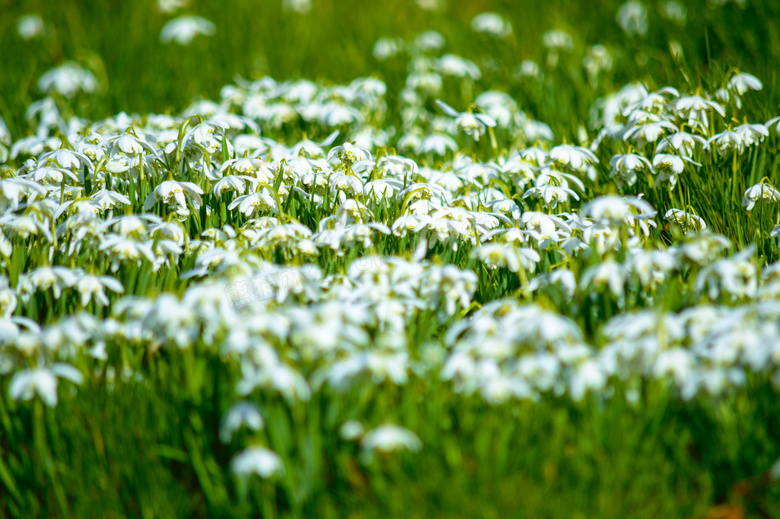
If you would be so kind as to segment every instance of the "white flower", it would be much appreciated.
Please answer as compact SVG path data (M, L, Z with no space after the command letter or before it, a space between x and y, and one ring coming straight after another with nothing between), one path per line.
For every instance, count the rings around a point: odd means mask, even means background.
M131 203L129 198L124 195L112 190L108 190L104 188L95 192L91 197L92 203L103 210L111 209L117 204L131 205Z
M472 250L471 256L479 258L489 268L504 267L508 268L511 272L518 272L521 268L525 271L534 272L537 264L540 260L539 254L535 250L526 248L517 248L510 244L486 244Z
M690 158L698 146L707 149L707 142L702 136L684 132L677 132L668 136L661 141L656 149L656 153L664 152L669 147L676 151L679 155Z
M81 305L86 306L93 297L103 306L109 306L109 301L104 291L106 287L114 292L120 293L124 293L124 287L119 281L112 277L108 276L103 276L83 275L76 283L76 289L81 295Z
M469 112L458 112L445 103L437 99L436 104L448 115L455 118L455 124L458 129L471 136L477 141L481 136L485 134L487 127L496 127L496 121L490 116L483 114L476 114Z
M384 424L366 433L361 442L361 447L365 453L382 452L391 452L404 449L414 452L419 451L422 447L422 443L418 437L412 432L399 426L391 424Z
M17 31L21 38L25 40L29 40L42 35L45 30L45 25L43 19L37 15L24 15L19 18L17 22Z
M763 86L760 80L751 74L745 73L737 73L731 78L727 84L727 88L734 91L737 95L741 96L750 91L757 91L762 90Z
M191 0L157 0L157 7L159 12L164 13L172 13L180 9L188 6Z
M83 376L78 370L69 364L55 363L50 368L44 367L20 371L14 375L9 386L9 395L14 400L30 400L36 395L40 396L44 403L50 407L56 407L58 400L57 391L58 377L67 379L77 385L83 383Z
M562 30L551 30L543 33L543 42L544 46L551 50L561 50L570 51L573 49L574 43L571 35Z
M163 43L169 43L173 41L181 45L187 45L191 43L197 35L212 36L215 31L215 25L210 21L204 18L195 16L181 16L166 23L160 34L160 41Z
M275 475L284 475L284 468L282 460L275 452L263 447L256 446L248 448L241 452L231 461L231 470L239 477L245 478L255 474L265 479L269 478Z
M660 11L662 16L680 25L685 25L687 18L687 10L685 6L675 0L667 0L660 5Z
M748 211L752 210L756 203L757 202L769 203L774 202L780 202L780 192L770 185L762 182L747 189L743 196L742 205Z
M73 97L78 91L82 91L86 93L92 93L97 90L98 84L96 77L92 72L84 68L73 62L67 62L48 71L41 76L38 83L38 87L42 92L47 93L56 92L67 98Z
M602 390L606 385L608 374L596 359L588 359L576 368L571 376L570 389L571 398L575 401L579 401L583 399L588 390Z
M594 154L586 148L578 146L564 144L553 147L550 151L549 158L556 165L569 167L576 171L582 171L586 166L591 165L598 164L598 160Z
M703 230L708 227L702 218L698 216L676 208L672 208L665 213L664 218L668 221L674 222L686 229L690 228L696 230Z
M669 180L672 188L676 185L677 180L677 176L683 172L685 167L685 162L700 166L700 164L696 163L684 156L670 154L658 153L653 157L653 165L658 175L654 184L654 187L664 181Z
M399 54L404 49L404 41L398 38L382 38L376 42L373 48L373 54L376 59L380 61L383 61Z
M344 145L333 147L328 154L328 161L332 161L337 158L343 162L350 164L354 164L356 162L364 160L371 160L371 154L369 150L352 144L347 141Z
M158 185L148 196L144 203L144 209L148 212L158 201L162 201L167 204L178 207L179 210L187 208L187 198L184 194L189 195L194 208L199 208L201 204L201 200L200 195L204 193L196 184L189 182L180 182L171 180L167 180Z
M509 22L496 13L487 12L477 15L471 22L471 26L474 31L489 34L498 38L503 38L512 34L512 26Z
M220 430L220 440L224 443L229 443L234 433L244 426L253 431L258 431L262 429L264 425L264 420L258 408L254 403L246 401L240 401L233 405L228 412L223 421Z
M616 177L622 182L631 187L637 180L637 172L648 171L652 169L650 162L644 156L630 153L622 155L614 155L609 163L612 168L610 174L610 178Z
M603 286L607 286L610 291L617 297L623 296L625 271L621 265L611 260L605 260L598 264L593 266L586 270L581 277L580 284L581 289L585 289L589 288L598 289Z
M442 9L444 0L415 0L419 8L425 11L438 11Z
M363 435L364 431L364 427L359 421L351 420L344 423L339 430L340 436L344 439L349 441L358 439Z
M468 60L452 54L446 54L439 59L437 63L437 70L443 74L460 78L468 78L474 80L479 80L482 74L476 64Z
M425 52L435 52L440 50L445 46L446 41L443 35L437 31L429 30L418 35L413 42L414 47L419 50Z
M452 152L457 152L458 146L454 139L448 135L432 133L428 135L422 140L417 148L417 153L424 154L432 153L439 156L443 156L446 155L448 150Z
M536 186L529 188L523 195L523 199L531 197L537 199L541 199L547 207L555 208L560 202L566 203L570 196L579 201L579 196L571 189L567 187L559 186L548 184L549 185Z
M277 211L276 201L271 191L266 188L261 188L258 192L238 197L227 207L231 210L238 208L239 212L247 216L251 216L256 211L261 210L268 210Z
M582 211L583 215L591 217L596 221L605 225L615 226L625 222L632 222L634 218L639 219L648 219L655 216L656 212L647 202L637 197L624 197L617 195L606 195L594 199L583 206ZM634 212L638 210L638 214Z
M618 10L616 17L618 23L625 33L630 36L638 35L645 36L648 29L647 14L647 10L641 2L635 0L631 0L623 4Z
M282 8L287 11L295 12L301 14L305 14L312 10L312 0L282 0Z

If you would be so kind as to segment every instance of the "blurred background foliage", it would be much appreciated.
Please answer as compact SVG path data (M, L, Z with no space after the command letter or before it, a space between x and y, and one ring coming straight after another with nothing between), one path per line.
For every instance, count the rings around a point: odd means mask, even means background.
M268 74L278 80L301 78L348 82L361 75L376 75L388 83L390 100L400 88L407 72L404 58L380 63L372 55L373 44L381 37L400 37L409 41L424 30L435 29L447 39L445 50L472 59L491 54L491 63L478 62L484 72L481 83L513 93L525 111L555 127L583 119L594 97L640 78L654 85L678 82L680 70L669 51L670 42L678 42L682 50L681 64L695 74L697 65L713 62L737 67L761 75L774 101L775 64L780 52L780 1L749 2L743 6L731 3L712 9L707 0L686 0L687 22L682 26L661 17L660 2L647 2L650 29L646 37L627 37L614 20L620 0L573 1L569 0L447 0L439 11L422 11L414 0L367 2L360 0L314 0L312 10L306 14L284 11L280 0L241 0L217 1L195 0L174 15L159 12L156 0L0 0L0 46L4 53L0 87L0 113L17 136L23 127L23 109L41 96L36 83L43 72L69 59L93 69L101 81L102 91L74 107L78 114L95 119L124 111L145 113L181 110L197 97L216 99L220 88L239 75L252 79ZM524 58L543 63L545 52L541 36L550 29L562 29L574 37L574 57L595 43L605 45L615 56L614 73L596 85L588 85L579 59L573 59L567 80L556 82L555 92L526 90L511 75ZM189 47L160 43L160 30L169 19L182 14L203 16L217 24L214 36L197 38ZM503 41L470 31L472 17L486 11L498 12L512 23L515 33ZM16 32L16 20L24 14L39 14L48 25L45 37L25 42ZM688 78L695 86L697 77Z

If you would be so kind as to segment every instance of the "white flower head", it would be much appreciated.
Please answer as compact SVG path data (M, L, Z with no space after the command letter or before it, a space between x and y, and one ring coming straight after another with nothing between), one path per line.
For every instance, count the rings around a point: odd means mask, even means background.
M386 424L375 428L365 434L361 442L361 446L364 452L369 454L376 452L391 452L401 450L408 450L414 452L419 451L422 447L422 443L418 437L412 432L402 427L391 424Z
M96 91L98 86L98 81L94 74L89 70L73 62L67 62L48 71L41 76L38 83L38 87L42 92L47 93L56 92L67 98L73 97L78 91L82 91L86 93L92 93Z
M287 11L295 12L301 14L305 14L311 11L312 7L312 0L282 0L282 8Z
M198 35L210 36L214 34L216 29L214 23L202 17L194 16L181 16L167 22L160 33L160 41L163 43L175 42L181 45L189 45L194 39Z
M276 475L284 475L284 468L282 460L276 453L266 448L257 446L248 448L237 455L231 462L231 470L238 476L242 478L246 478L254 474L264 479L267 479Z
M234 433L244 426L251 430L256 431L261 430L264 425L264 421L259 409L254 403L246 401L241 401L233 405L228 412L223 421L220 431L220 440L224 443L229 443Z
M762 182L747 189L743 196L742 205L747 211L751 211L757 202L762 203L776 203L780 202L780 192L772 186L763 182Z
M478 15L472 19L471 26L474 31L488 34L498 38L503 38L512 34L512 24L496 13L487 12Z
M20 37L25 40L30 40L38 37L44 34L46 28L43 19L37 15L24 15L19 18L17 22L17 31Z
M445 103L437 99L436 104L448 115L455 118L455 124L458 129L471 136L477 141L486 132L488 127L495 127L497 123L493 118L488 115L484 114L468 112L459 112L454 109Z
M648 30L647 11L643 4L636 0L630 0L622 5L618 10L616 18L618 23L625 33L630 36L638 35L639 36L645 36Z
M56 407L58 400L57 391L58 377L67 379L77 385L83 383L83 376L78 370L69 364L56 363L49 367L42 367L20 371L14 375L9 386L9 395L14 400L30 400L37 394L48 407Z

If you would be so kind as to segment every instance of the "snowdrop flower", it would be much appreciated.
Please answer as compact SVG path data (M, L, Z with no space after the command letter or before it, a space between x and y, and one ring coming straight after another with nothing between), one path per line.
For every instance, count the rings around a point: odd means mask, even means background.
M622 5L618 10L616 18L617 22L626 34L630 36L638 35L645 36L648 30L647 11L643 4L636 0L630 0Z
M604 368L597 359L588 359L577 367L574 371L570 380L570 394L573 401L581 401L584 397L588 390L597 391L603 390L607 382L608 374Z
M744 146L751 146L762 142L769 134L768 130L764 125L758 124L746 124L748 123L737 126L734 131L742 137L742 142Z
M455 124L458 129L471 136L477 141L486 132L487 128L496 126L496 121L490 116L483 114L476 114L469 112L458 112L445 103L437 99L436 104L448 115L455 118Z
M557 165L563 167L569 167L575 171L581 171L588 165L598 164L598 160L594 154L586 148L578 146L564 144L553 147L550 151L549 157L552 162Z
M732 299L747 297L755 297L757 290L757 269L750 259L754 253L754 245L731 257L719 260L711 265L702 269L696 277L695 289L702 293L706 287L710 299L716 299L722 290L730 295Z
M567 187L559 186L548 184L549 185L536 186L529 188L523 195L523 199L532 198L542 200L545 205L551 208L557 207L558 203L566 203L571 197L579 201L579 196L571 189Z
M116 204L130 205L131 203L129 198L115 191L103 188L97 191L91 196L91 200L94 205L102 210L107 210L113 208Z
M171 180L167 180L158 185L148 196L144 203L144 209L148 212L158 201L162 201L167 204L177 207L177 212L189 214L187 207L187 195L188 195L194 208L199 208L202 202L200 197L203 193L202 189L195 184L190 182L179 182Z
M614 155L609 163L612 168L610 174L610 178L617 177L619 181L629 186L633 186L637 179L637 172L648 171L652 169L650 162L644 156L630 153L622 155Z
M601 71L608 71L612 69L613 61L612 55L606 47L597 44L588 49L588 55L583 58L583 64L594 81L598 76Z
M422 447L422 443L416 435L407 429L391 424L386 424L375 428L365 434L361 441L361 446L364 452L370 454L376 452L391 452L401 450L408 450L414 452L419 451Z
M371 160L371 154L369 150L352 144L347 141L344 145L333 147L328 154L328 161L333 161L334 158L337 158L346 164L351 165L358 161L367 160Z
M700 165L683 156L663 153L657 153L653 159L653 166L658 176L654 184L654 188L661 183L668 180L674 189L677 181L677 176L683 172L685 167L685 162L700 166Z
M707 226L703 219L700 217L682 210L673 208L667 211L664 216L665 220L678 224L685 230L689 229L698 230L705 230Z
M742 205L747 211L751 211L757 202L770 203L774 202L776 203L780 202L780 192L770 185L762 182L747 189L743 196Z
M258 431L262 429L264 425L264 421L257 406L251 402L245 401L241 401L233 405L228 412L223 421L220 430L220 440L225 444L229 443L234 433L244 426L253 431Z
M687 158L691 158L698 145L706 150L707 146L706 139L699 135L683 132L676 132L664 138L658 145L656 149L656 153L665 152L670 147L678 154Z
M236 158L225 161L220 168L220 172L223 174L229 170L242 175L256 176L263 183L267 183L273 180L273 175L270 171L266 163L259 159L243 157L241 158Z
M517 248L509 244L486 244L471 250L471 256L479 259L489 268L494 269L498 267L506 267L512 272L518 272L521 268L525 271L530 272L534 272L537 264L540 260L539 254L533 249L521 248Z
M647 287L652 287L664 281L667 273L674 269L677 265L674 255L670 252L664 251L652 251L636 250L632 255L630 262L630 270L637 275L642 286Z
M444 0L415 0L419 8L425 11L438 11L444 8Z
M474 31L489 34L498 38L503 38L512 34L512 25L498 14L486 12L478 15L471 20L471 26Z
M641 219L648 219L655 216L656 212L647 202L638 197L624 197L616 195L607 195L596 198L585 204L582 208L583 215L588 216L605 225L616 226L626 222L631 222L634 218ZM638 211L637 215L634 211Z
M160 34L160 41L163 43L175 42L181 45L189 45L194 39L198 35L210 36L214 34L216 27L212 22L204 18L195 16L181 16L166 23Z
M605 260L598 264L593 266L586 270L583 274L580 281L580 288L584 290L591 288L598 290L601 286L607 286L610 291L616 297L622 297L624 289L624 280L625 272L621 265L611 260Z
M282 0L282 8L287 11L295 12L301 14L305 14L311 11L312 7L312 0Z
M520 77L539 78L542 76L542 72L541 68L535 61L531 60L524 60L520 64L515 71L515 76Z
M675 0L667 0L660 4L660 9L661 15L667 19L676 23L681 26L685 25L687 18L687 10L685 6Z
M383 61L399 54L404 49L404 41L397 38L382 38L376 42L373 48L373 55L378 61Z
M190 4L190 0L157 0L157 7L158 11L164 14L169 14L188 6Z
M418 146L416 152L422 154L426 154L431 153L440 156L445 156L448 151L453 152L458 152L458 146L454 139L448 135L432 133L425 137Z
M543 33L543 43L549 50L559 50L570 51L573 49L574 43L571 35L564 31L560 30L551 30Z
M714 135L707 141L708 146L714 144L719 154L724 155L730 152L734 152L741 155L746 147L762 141L764 137L768 136L768 130L762 125L749 125L745 124L733 129L730 127L722 132Z
M17 21L17 31L20 37L25 40L29 40L42 35L45 30L45 25L43 19L37 15L23 15Z
M425 52L435 52L440 50L445 46L446 42L445 38L438 31L428 30L418 35L413 42L414 47L419 50Z
M667 133L671 132L675 132L679 129L673 123L664 120L654 122L650 122L643 124L638 124L627 130L623 136L625 141L633 140L637 141L639 147L643 148L649 143L656 142Z
M763 86L761 81L753 75L745 73L738 73L731 77L731 78L727 84L727 88L734 91L739 97L750 91L758 91L762 90Z
M103 276L83 275L76 283L76 289L81 295L81 305L86 306L93 297L103 306L108 306L109 302L104 290L107 288L115 292L120 293L124 292L124 288L121 283L114 278L109 276Z
M83 381L83 375L75 368L68 364L56 363L49 367L42 367L20 371L15 374L9 385L9 396L14 400L30 400L37 394L48 407L55 407L58 401L57 390L58 378L64 378L79 386Z
M92 93L96 91L98 86L98 81L94 74L90 71L73 62L67 62L48 71L41 76L38 83L38 87L42 92L47 93L56 92L67 98L73 97L78 91L82 91L86 93Z
M264 447L257 446L247 448L236 456L231 462L231 469L233 473L242 478L247 478L254 474L264 479L267 479L276 475L284 475L284 468L282 460L276 453Z
M349 420L342 425L339 430L339 433L342 438L348 441L355 440L363 436L364 431L364 427L359 421L353 420Z
M223 193L233 191L242 194L246 191L247 185L246 187L247 182L252 182L248 177L233 175L228 175L217 181L211 191L217 196L221 196Z
M468 78L472 80L479 80L482 74L476 64L471 61L452 54L446 54L437 61L437 70L446 75L461 78Z

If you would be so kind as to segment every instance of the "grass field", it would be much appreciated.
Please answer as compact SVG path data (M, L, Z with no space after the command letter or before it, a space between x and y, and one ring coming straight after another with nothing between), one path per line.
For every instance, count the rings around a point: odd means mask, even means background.
M0 1L0 117L0 517L271 517L634 518L731 519L780 517L780 190L780 93L778 89L780 3L764 0L618 1L430 0L36 1Z

